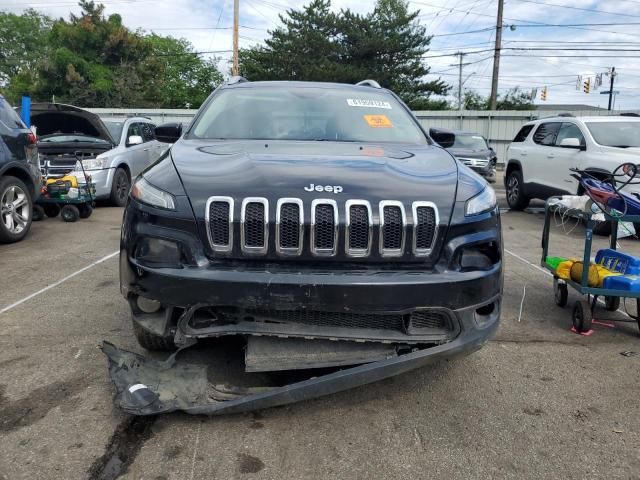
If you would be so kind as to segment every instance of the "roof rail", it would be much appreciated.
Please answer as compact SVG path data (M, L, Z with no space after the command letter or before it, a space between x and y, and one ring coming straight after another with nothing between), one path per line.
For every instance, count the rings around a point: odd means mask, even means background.
M249 81L245 78L241 76L232 76L226 83L227 85L231 85L235 84L248 82Z
M619 114L620 116L633 117L640 117L640 114L632 112L624 112Z
M560 113L556 116L559 117L575 117L572 113L566 112L564 113Z
M377 81L369 79L367 79L357 83L356 86L366 86L375 88L380 89L381 87L379 83Z

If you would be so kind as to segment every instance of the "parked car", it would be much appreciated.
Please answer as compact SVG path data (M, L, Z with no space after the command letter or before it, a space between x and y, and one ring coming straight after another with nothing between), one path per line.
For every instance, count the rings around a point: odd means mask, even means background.
M251 408L289 402L384 378L435 360L477 350L496 330L500 314L502 283L502 250L499 213L493 189L431 140L399 97L370 80L353 85L306 82L250 82L236 77L209 96L184 134L179 124L157 127L157 138L176 142L167 154L135 180L124 215L120 257L121 291L129 302L137 341L146 349L174 349L208 337L245 338L252 371L307 368L366 363L379 356L363 376L357 368L342 371L338 378L321 376L306 383L303 392L264 392ZM129 408L138 413L164 411L207 399L189 397L191 389L184 388L175 402L159 399L149 408ZM139 383L149 386L140 370L112 369L117 386L140 373ZM317 352L294 366L291 359ZM108 345L105 349L113 360L119 355ZM342 363L334 363L339 349Z
M457 159L485 178L489 183L494 183L496 178L496 173L497 155L486 139L481 135L476 133L454 130L448 130L440 128L431 128L429 132L432 138L437 142L442 135L453 135L454 140L452 144L440 144L445 148Z
M590 171L597 178L602 178L624 162L640 163L640 118L625 116L605 116L583 117L562 116L531 121L523 126L507 149L505 184L508 203L511 209L521 210L527 207L531 199L536 198L544 200L551 196L564 194L581 195L583 191L577 180L571 176L570 168L577 168ZM596 233L609 234L610 222L601 222L596 225ZM628 186L625 191L639 193L638 186Z
M32 223L33 204L38 195L41 178L36 137L32 131L26 127L16 112L0 94L0 243L12 243L23 239L29 231Z
M115 206L125 206L132 179L161 156L166 149L166 145L155 140L155 126L148 118L136 117L102 120L96 114L74 106L61 104L42 103L31 105L31 122L36 128L41 159L44 169L50 174L65 175L75 170L77 161L81 159L84 168L91 176L96 186L96 199L109 199Z

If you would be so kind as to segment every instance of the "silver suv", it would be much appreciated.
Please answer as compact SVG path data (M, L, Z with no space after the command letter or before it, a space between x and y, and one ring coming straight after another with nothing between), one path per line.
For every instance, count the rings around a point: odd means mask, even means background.
M611 172L621 164L627 162L640 163L640 118L633 116L604 116L584 117L561 116L550 118L546 118L527 123L523 126L507 149L505 183L508 204L513 209L520 210L526 208L532 198L546 199L552 195L567 194L582 194L580 185L571 175L570 168L589 170L597 177ZM627 190L634 193L640 193L639 189L634 189L630 186Z
M101 120L96 114L74 106L59 104L33 104L31 112L32 125L36 125L41 164L48 175L62 175L73 173L82 178L82 172L76 171L78 159L82 162L84 169L91 177L96 186L96 199L109 199L115 206L125 206L132 179L161 156L169 145L156 141L155 136L155 125L147 118L141 117Z

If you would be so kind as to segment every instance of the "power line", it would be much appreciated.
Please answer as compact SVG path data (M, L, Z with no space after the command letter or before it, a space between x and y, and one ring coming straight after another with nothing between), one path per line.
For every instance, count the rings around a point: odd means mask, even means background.
M629 17L640 18L640 15L636 15L624 13L620 13L588 8L584 8L571 6L545 2L534 0L517 0L517 1L547 6L556 7L574 10L590 12L594 13L607 14L621 16Z

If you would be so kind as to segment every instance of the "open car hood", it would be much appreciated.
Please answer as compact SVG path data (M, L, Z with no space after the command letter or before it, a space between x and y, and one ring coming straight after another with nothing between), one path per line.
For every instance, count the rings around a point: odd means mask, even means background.
M57 133L64 134L81 134L107 141L111 144L116 145L108 130L100 118L95 114L86 110L70 105L54 103L36 103L31 105L31 122L37 129L37 135L40 137Z

